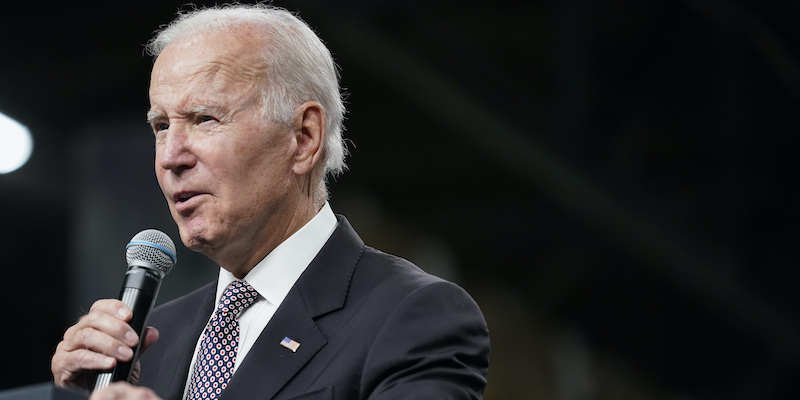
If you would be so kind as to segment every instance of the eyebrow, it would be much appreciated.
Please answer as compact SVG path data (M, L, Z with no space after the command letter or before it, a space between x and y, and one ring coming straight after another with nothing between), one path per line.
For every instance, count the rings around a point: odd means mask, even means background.
M197 115L210 113L219 114L225 114L225 108L217 105L198 105L191 107L187 110L187 115Z
M161 118L163 118L163 113L155 111L149 110L146 115L147 117L147 123L152 125L153 122Z
M196 115L208 113L210 112L220 114L224 114L226 110L222 107L214 105L199 105L191 107L186 111L185 115ZM159 119L166 118L166 116L161 112L151 110L146 113L147 119L147 123L152 125L152 123Z

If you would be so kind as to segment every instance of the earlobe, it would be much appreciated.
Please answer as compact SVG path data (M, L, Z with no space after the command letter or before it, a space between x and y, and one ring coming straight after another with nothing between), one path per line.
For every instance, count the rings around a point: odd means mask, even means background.
M325 136L325 114L321 105L318 102L313 101L302 104L296 111L296 120L295 136L296 144L293 171L296 175L305 175L313 171L322 158L323 148L323 144Z

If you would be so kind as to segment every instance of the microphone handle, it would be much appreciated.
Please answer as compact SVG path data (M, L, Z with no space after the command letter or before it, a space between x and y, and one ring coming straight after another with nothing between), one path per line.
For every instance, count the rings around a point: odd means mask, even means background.
M130 361L122 362L118 361L116 367L112 370L100 372L95 383L94 390L108 386L111 382L122 381L128 381L131 373L138 359L144 331L149 314L153 307L160 287L162 275L149 267L130 266L126 273L120 293L119 299L131 309L133 314L129 324L137 334L140 339L136 346L132 348L134 354Z

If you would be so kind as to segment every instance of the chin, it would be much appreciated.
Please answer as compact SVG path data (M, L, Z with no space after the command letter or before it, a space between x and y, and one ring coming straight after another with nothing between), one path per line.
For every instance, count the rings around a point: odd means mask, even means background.
M211 243L206 236L204 232L200 231L189 231L186 227L180 226L179 230L182 242L188 248L193 251L198 252L205 254L205 250L209 249L211 247Z

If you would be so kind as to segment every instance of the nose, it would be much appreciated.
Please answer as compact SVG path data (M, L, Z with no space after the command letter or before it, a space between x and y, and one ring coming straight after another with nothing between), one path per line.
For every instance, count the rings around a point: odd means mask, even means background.
M156 144L156 165L162 169L171 171L178 174L187 169L193 168L197 164L197 159L192 150L192 146L191 139L188 133L177 124L173 124L169 128L161 142Z

